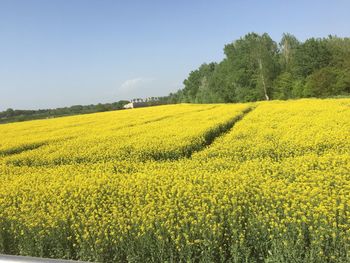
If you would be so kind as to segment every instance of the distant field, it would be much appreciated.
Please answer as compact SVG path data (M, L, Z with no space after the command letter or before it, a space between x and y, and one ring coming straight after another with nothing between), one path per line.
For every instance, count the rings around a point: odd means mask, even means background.
M264 102L244 104L170 105L7 124L0 125L0 253L111 262L350 262L350 98L340 99L312 99Z

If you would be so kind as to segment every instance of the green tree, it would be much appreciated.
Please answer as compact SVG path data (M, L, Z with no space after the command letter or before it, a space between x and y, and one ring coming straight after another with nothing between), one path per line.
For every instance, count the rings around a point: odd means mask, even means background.
M350 76L349 72L339 69L332 67L326 67L314 72L314 73L307 77L304 95L308 97L325 97L337 95L342 95L350 92Z
M293 91L294 79L292 74L291 73L286 71L278 76L274 82L273 98L276 99L285 99L292 98L293 96Z
M8 108L5 112L4 116L5 115L7 117L11 117L15 115L15 112L12 108Z
M191 71L187 79L185 79L183 83L185 87L184 87L183 91L182 98L184 102L196 102L199 89L203 84L204 79L209 82L209 80L211 77L215 69L216 65L216 63L212 63L208 64L202 64L197 70Z
M289 71L297 49L300 45L300 43L297 38L293 35L288 33L284 33L281 40L279 44L280 50L281 59L280 62L283 71Z
M330 65L332 59L332 55L330 50L325 40L312 38L307 40L296 49L295 55L293 61L293 67L294 73L298 77L305 78L311 74L315 71Z
M328 48L332 55L331 65L340 68L348 70L350 70L350 38L341 38L334 36L329 36L325 41Z
M279 72L278 55L278 50L277 45L270 37L267 33L260 35L253 33L249 33L242 38L230 44L225 46L224 51L228 59L232 64L234 79L233 84L235 87L237 95L245 100L259 100L263 98L269 100L272 89L272 82Z
M217 65L210 80L209 86L211 87L212 97L216 98L216 102L237 102L235 83L235 73L232 62L226 58Z

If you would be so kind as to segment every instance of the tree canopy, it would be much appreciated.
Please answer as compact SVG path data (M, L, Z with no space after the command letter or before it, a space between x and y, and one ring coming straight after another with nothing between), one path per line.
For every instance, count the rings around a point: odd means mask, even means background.
M275 99L286 99L310 97L346 96L350 94L350 38L343 38L332 36L325 38L310 38L303 42L299 41L296 37L288 33L283 34L281 41L277 43L266 33L261 35L254 33L250 33L233 42L225 45L224 50L225 57L220 63L204 63L197 69L193 70L183 82L184 88L169 96L169 100L176 102L209 103L220 102L242 102Z

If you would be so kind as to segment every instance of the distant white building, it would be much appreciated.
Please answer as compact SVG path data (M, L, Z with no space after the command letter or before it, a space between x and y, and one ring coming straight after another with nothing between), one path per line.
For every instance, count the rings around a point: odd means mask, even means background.
M124 109L131 109L133 108L146 107L150 105L145 102L131 102L123 106Z
M131 102L129 103L124 105L123 107L124 109L128 109L135 108L133 106L133 102Z

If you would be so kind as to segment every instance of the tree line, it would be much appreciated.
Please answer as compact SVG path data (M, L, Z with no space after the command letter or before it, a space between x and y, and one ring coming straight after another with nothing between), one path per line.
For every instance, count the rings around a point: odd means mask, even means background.
M82 105L76 105L69 107L65 107L53 109L26 110L15 110L11 108L4 111L0 112L0 123L6 123L10 122L23 121L37 119L50 118L73 115L107 111L123 109L123 106L129 102L125 100L119 100L121 101L110 103L100 104Z
M261 35L254 33L250 33L232 43L225 45L224 50L225 58L220 62L203 63L198 69L191 71L184 83L184 88L168 96L168 100L174 103L182 102L197 103L236 102L244 102L274 99L289 99L311 97L321 97L346 96L350 95L350 38L343 38L332 36L325 38L310 38L303 42L299 41L293 34L283 34L281 41L277 43L266 33Z

